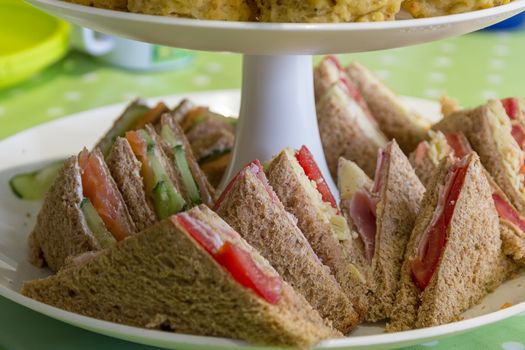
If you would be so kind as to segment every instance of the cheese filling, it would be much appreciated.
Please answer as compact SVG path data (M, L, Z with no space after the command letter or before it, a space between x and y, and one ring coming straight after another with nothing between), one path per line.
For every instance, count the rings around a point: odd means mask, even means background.
M350 239L350 230L343 216L339 215L336 209L332 207L329 203L323 201L321 195L317 189L316 181L310 181L305 173L303 169L295 158L295 151L289 148L284 151L300 183L307 193L310 201L318 209L317 211L318 219L331 225L332 231L337 238L337 239L341 241Z

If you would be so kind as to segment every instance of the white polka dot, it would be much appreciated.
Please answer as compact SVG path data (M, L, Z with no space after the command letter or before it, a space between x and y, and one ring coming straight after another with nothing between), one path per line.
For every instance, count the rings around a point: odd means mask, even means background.
M64 114L64 109L61 107L52 107L48 109L46 113L48 113L46 114L53 117L57 117L60 116Z
M132 100L138 97L139 94L137 92L131 91L129 91L122 94L123 99L128 100Z
M396 57L392 55L387 54L382 56L381 57L380 59L383 64L387 65L391 65L395 63L396 59Z
M442 93L440 90L436 89L428 88L429 89L425 89L424 92L423 92L426 97L435 99L440 97Z
M98 80L98 76L96 73L90 72L92 73L87 73L82 76L82 81L86 83L92 83L97 81Z
M439 341L433 341L429 342L420 344L425 347L433 347L439 344Z
M521 343L512 341L508 342L506 342L501 344L501 348L505 350L523 350L525 349L525 345Z
M390 71L386 70L376 70L375 73L380 79L384 80L388 80L390 77Z
M194 77L192 81L194 85L199 86L204 86L209 85L210 81L210 80L209 76L203 75L199 75L195 77Z
M509 47L505 45L495 45L493 49L494 54L498 56L508 56L510 52Z
M4 115L6 110L5 107L0 106L0 116Z
M72 101L77 101L81 99L81 94L77 91L69 91L64 94L64 98L67 100Z
M498 32L497 35L496 35L499 40L504 42L510 39L511 35L512 37L511 33L505 32Z
M445 56L435 57L435 65L439 67L448 67L452 65L452 61L451 58Z
M210 63L208 63L205 67L206 70L211 73L217 73L223 71L223 67L222 64L214 62Z
M481 95L483 99L496 99L498 96L497 92L492 91L488 90L484 90L486 91L482 91Z
M501 75L497 74L488 74L486 78L489 83L494 84L501 84L501 83L503 79Z
M446 42L447 43L442 43L440 46L440 50L445 53L451 53L455 51L456 51L456 45L452 43Z
M429 76L429 79L434 82L442 82L446 80L446 75L440 72L431 72Z
M499 70L504 69L506 65L505 62L505 61L498 59L494 59L490 61L490 66L492 69Z

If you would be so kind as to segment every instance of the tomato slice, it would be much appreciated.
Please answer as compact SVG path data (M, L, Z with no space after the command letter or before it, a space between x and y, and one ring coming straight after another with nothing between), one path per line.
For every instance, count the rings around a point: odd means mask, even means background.
M458 158L462 158L465 156L469 153L469 149L468 148L464 143L462 139L460 134L456 133L449 133L445 135L448 144L452 149L454 153L454 156Z
M295 153L295 157L304 171L309 180L315 182L317 190L321 194L323 201L330 204L334 209L338 210L336 202L320 170L311 153L307 147L303 145L300 150Z
M93 153L90 154L85 148L79 155L78 159L81 170L81 176L83 191L83 195L89 199L104 223L105 226L118 241L122 240L130 235L129 229L122 218L126 216L125 211L124 203L119 199L117 190L110 184L109 176L103 166L103 160Z
M144 180L145 190L148 194L152 192L156 184L154 173L151 165L148 159L147 154L147 144L145 140L141 137L138 131L129 131L125 133L125 137L128 141L131 147L133 152L141 164L141 175Z
M513 224L518 227L521 231L525 233L525 221L520 215L515 208L502 198L502 197L495 193L493 193L492 196L498 214L502 220L505 220Z
M512 98L507 98L500 100L509 118L512 120L516 119L519 108L519 102L517 98L514 98L510 97Z
M523 149L525 145L525 131L522 125L518 124L513 124L512 126L511 133L513 137L521 148Z
M144 128L147 124L153 124L158 120L159 120L162 114L168 112L169 110L167 106L164 103L160 102L154 107L147 112L140 118L137 120L132 130L136 130Z
M269 303L274 305L280 300L282 289L282 279L278 276L269 276L257 265L252 257L248 252L229 241L223 241L218 233L213 231L209 226L185 213L182 213L175 216L177 221L188 233L193 238L222 266L227 270L238 283L245 287L250 289Z
M421 238L418 249L418 256L410 262L413 281L420 290L424 290L428 285L438 265L446 243L446 232L454 212L455 207L465 179L468 168L467 158L463 158L450 168L445 187L440 196L434 217Z
M365 256L370 264L374 255L375 247L376 233L377 229L376 222L376 214L377 200L371 197L371 196L368 192L359 189L352 197L349 209L349 214L365 247Z

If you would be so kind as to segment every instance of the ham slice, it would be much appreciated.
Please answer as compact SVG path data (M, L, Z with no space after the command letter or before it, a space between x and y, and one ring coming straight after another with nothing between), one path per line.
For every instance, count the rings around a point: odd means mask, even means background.
M518 115L519 107L519 102L517 98L511 98L506 98L501 100L501 102L506 112L508 117L512 120L513 120L517 119Z
M459 160L450 168L445 181L445 185L441 192L432 220L422 235L418 247L418 254L416 258L410 262L413 281L420 290L424 290L428 285L438 265L446 243L446 233L454 212L455 206L458 200L466 175L468 168L468 158L464 158Z
M519 214L516 209L496 193L493 193L492 196L497 211L500 219L511 223L521 230L521 231L525 233L525 222L523 218Z

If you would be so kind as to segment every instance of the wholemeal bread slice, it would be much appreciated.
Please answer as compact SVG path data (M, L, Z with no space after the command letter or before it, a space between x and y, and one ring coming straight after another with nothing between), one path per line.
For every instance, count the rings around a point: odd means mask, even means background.
M123 197L131 216L139 231L141 231L147 228L157 221L153 205L148 199L145 191L143 179L141 176L141 164L135 156L128 141L122 137L118 137L115 141L107 158L107 163L113 177Z
M339 157L343 157L357 162L360 166L369 176L373 176L375 167L377 150L385 146L387 139L380 130L365 101L362 97L357 87L351 81L336 57L327 55L314 69L314 87L319 128L324 151L328 166L332 176L336 177Z
M359 319L359 315L354 309L351 302L326 266L321 262L296 224L293 216L287 212L269 185L258 162L250 164L239 173L226 188L216 204L216 210L218 214L265 257L287 282L306 298L315 309L324 317L332 321L335 328L347 334L357 323Z
M24 283L22 294L34 299L63 309L88 316L129 325L192 334L244 339L254 344L306 348L325 338L337 337L339 333L333 330L306 301L285 282L281 282L276 299L271 302L237 280L233 274L198 242L186 226L182 225L181 216L209 229L218 241L227 242L244 252L244 268L247 259L258 268L261 273L273 280L281 281L279 276L266 260L262 257L210 210L203 206L169 218L77 265L73 265L48 278Z
M81 207L84 198L82 176L79 161L79 156L72 156L66 160L56 179L46 195L43 205L38 215L36 224L29 237L30 262L41 267L47 264L51 270L58 271L64 264L68 257L91 251L95 251L105 247L105 243L100 240L100 236L95 236L89 227ZM120 207L113 214L117 216L123 228L129 234L135 233L136 228L128 212L123 199L104 161L101 152L97 149L88 157L96 157L104 178L110 191L115 195L114 199Z
M297 225L307 239L313 250L325 265L329 267L332 273L352 302L354 307L361 317L365 317L368 307L365 298L366 289L363 276L350 260L343 242L351 239L350 231L346 221L337 208L333 208L330 204L325 202L321 194L305 173L303 169L295 157L295 151L291 149L285 149L275 157L264 167L269 182L287 211L294 215L297 219Z
M413 150L420 141L424 139L428 130L431 126L429 122L424 119L414 111L405 106L391 89L385 85L371 72L367 68L356 62L354 62L347 67L346 71L351 79L358 87L363 97L367 103L375 119L377 120L380 127L387 137L396 139L400 146L407 154Z
M502 255L497 214L491 196L491 190L478 157L474 152L460 160L448 157L443 160L434 175L425 197L407 248L401 275L400 287L387 329L391 332L432 326L452 322L459 319L461 313L478 303L487 293L497 287L508 275L510 266L507 259ZM428 242L436 242L436 230L426 236L425 231L435 222L439 222L439 215L435 211L451 207L452 213L446 214L450 219L443 232L445 239L435 267L426 286L422 288L416 285L412 267L420 252L431 252L440 246ZM464 169L464 177L457 200L449 199L452 187L459 188L452 169ZM422 244L428 244L426 249L422 249ZM428 237L429 241L423 241L424 237Z
M433 129L445 132L461 132L466 136L474 151L478 153L482 163L498 185L505 193L521 214L525 215L525 185L521 171L524 157L523 152L517 142L512 136L512 127L509 119L500 101L492 100L479 107L454 113L433 126Z
M395 141L391 141L383 152L381 151L377 173L373 187L356 188L353 194L343 193L342 208L349 222L359 235L361 242L350 246L353 251L353 255L365 254L365 259L361 258L361 270L365 271L369 268L370 274L368 299L369 309L366 319L372 321L382 320L390 317L391 310L394 305L406 244L410 236L425 190L417 177L408 160ZM368 236L362 223L365 215L356 208L363 205L359 200L363 194L369 199L369 204L376 207L370 209L375 215L370 216L368 220L375 220L375 234L372 238ZM368 184L370 180L362 181L363 186Z
M182 146L184 150L185 156L187 162L194 180L197 186L203 203L211 207L214 203L215 199L215 189L211 185L199 166L194 156L190 145L184 133L172 115L166 114L161 117L161 119L156 129L162 137L162 128L168 128L172 132L176 139ZM165 153L175 168L177 167L173 164L174 154L172 146L162 138L161 144ZM182 182L180 171L176 171L179 178L179 182Z

